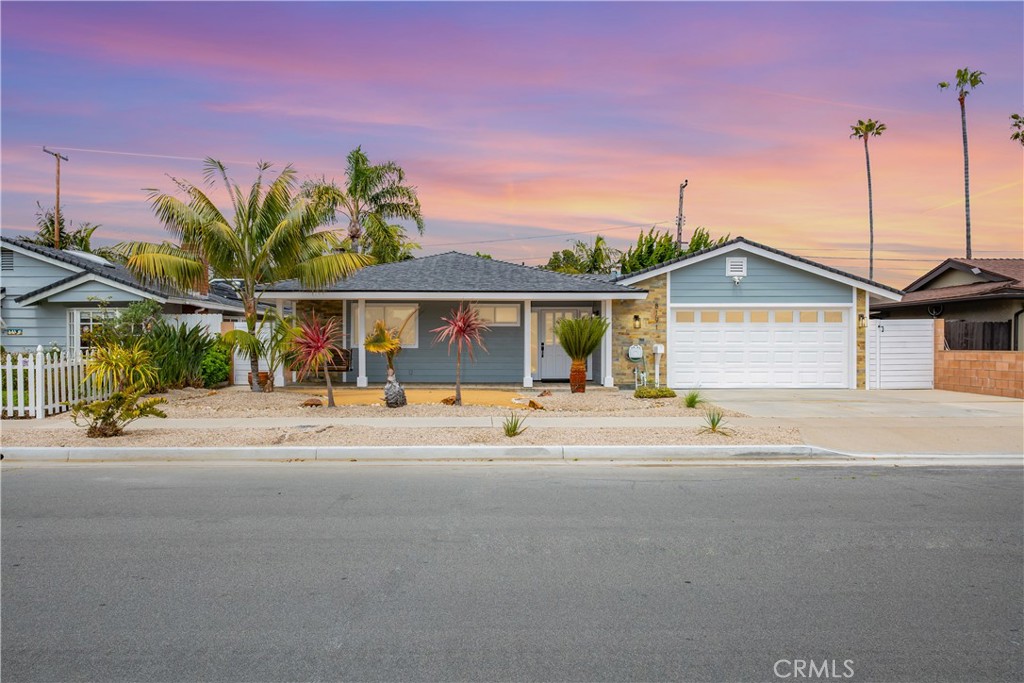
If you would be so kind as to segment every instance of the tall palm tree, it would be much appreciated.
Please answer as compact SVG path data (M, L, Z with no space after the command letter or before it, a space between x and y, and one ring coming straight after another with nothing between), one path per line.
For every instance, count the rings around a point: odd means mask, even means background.
M961 111L962 135L964 158L966 237L966 258L972 258L971 237L969 178L968 147L965 101L967 95L975 88L983 84L982 76L986 73L979 71L971 71L967 68L957 69L955 87L958 93L958 99ZM951 83L943 81L938 84L939 89L944 90L951 87Z
M308 198L296 197L296 172L289 164L272 181L263 179L272 166L261 161L257 166L257 177L247 192L229 178L226 167L219 161L208 157L204 163L204 178L207 188L221 180L230 198L232 213L229 220L200 187L188 181L174 179L184 199L152 189L147 196L154 212L180 244L135 242L124 243L118 247L127 257L126 266L142 280L173 286L186 291L200 289L211 277L223 279L231 284L243 305L248 334L255 335L258 322L258 306L264 285L295 278L308 287L321 287L337 281L373 261L370 257L341 250L341 239L331 231L316 231L325 218ZM259 392L258 353L250 352L253 392Z
M873 223L873 201L870 160L868 142L870 137L879 136L887 129L885 124L869 118L868 120L858 120L857 124L851 126L851 138L863 139L866 160L869 209L869 279L873 279L874 228Z
M347 222L346 229L352 248L360 253L370 253L387 260L403 260L411 249L419 248L420 245L407 241L404 229L389 222L395 220L412 221L421 235L425 231L422 211L415 187L407 184L404 169L392 161L372 165L360 146L348 153L345 183L343 187L325 180L304 185L304 194L312 197L331 222Z

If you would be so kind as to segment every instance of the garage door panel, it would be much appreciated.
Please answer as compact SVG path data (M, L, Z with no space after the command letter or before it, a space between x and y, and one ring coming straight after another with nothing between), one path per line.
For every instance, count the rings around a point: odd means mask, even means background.
M751 311L731 312L733 318L748 322L726 322L723 316L702 322L702 316L695 314L692 323L674 325L669 359L670 379L674 387L849 387L850 332L848 311L837 317L832 307L830 316L824 310L802 310L804 322L800 322L801 316L780 316L781 322L775 322L775 310L769 310L769 322L765 322L764 308L752 317Z

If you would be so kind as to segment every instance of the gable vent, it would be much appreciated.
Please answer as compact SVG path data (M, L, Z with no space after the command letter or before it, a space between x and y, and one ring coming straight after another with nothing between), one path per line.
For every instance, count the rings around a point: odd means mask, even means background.
M6 271L10 271L14 270L14 252L7 250L3 250L0 254L0 270Z
M744 257L736 257L732 258L726 258L726 277L745 277L747 274L747 259Z

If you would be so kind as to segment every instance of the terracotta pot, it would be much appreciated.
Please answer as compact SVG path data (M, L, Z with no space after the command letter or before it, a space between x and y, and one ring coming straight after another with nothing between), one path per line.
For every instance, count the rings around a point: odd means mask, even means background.
M571 393L585 393L587 377L586 361L576 361L574 360L571 365L569 381Z
M269 373L261 370L258 374L258 383L261 388L265 388L267 383L270 380ZM247 382L248 386L252 387L252 374L250 371L247 375Z

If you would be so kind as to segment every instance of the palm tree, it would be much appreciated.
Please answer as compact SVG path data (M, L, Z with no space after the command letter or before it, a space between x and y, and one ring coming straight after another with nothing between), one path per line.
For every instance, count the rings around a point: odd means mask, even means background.
M873 201L870 158L868 147L868 141L870 137L879 136L887 129L885 124L869 118L868 120L858 120L857 124L850 127L852 131L851 138L863 139L866 159L868 195L869 201L869 279L873 279L874 228L873 223Z
M96 230L103 226L86 222L80 223L77 228L73 227L73 221L66 221L62 212L59 222L59 234L62 249L68 249L95 254L109 260L115 261L119 259L118 254L111 247L93 247L91 239ZM52 208L45 209L37 202L36 222L37 232L27 241L42 246L51 247L55 242L54 234L55 212Z
M570 385L571 393L584 393L586 388L586 364L589 357L599 346L610 324L607 318L591 316L586 316L579 318L563 318L556 324L555 333L559 343L572 361L570 372Z
M966 258L972 258L971 239L968 147L965 101L968 94L975 88L983 84L982 76L986 73L979 71L971 71L967 68L957 69L955 86L957 90L961 113L963 150L964 156L965 200L966 234ZM938 84L940 91L951 87L951 83L943 81Z
M476 344L486 352L482 337L483 332L488 331L489 327L480 320L477 309L461 302L459 308L452 310L447 318L441 318L445 324L429 331L437 333L435 343L447 341L449 356L453 342L457 348L456 371L456 389L454 405L462 405L461 396L461 362L462 352L465 347L471 361L473 358L473 345Z
M395 370L394 363L395 356L402 350L401 336L406 326L414 316L415 312L409 314L398 329L388 328L383 320L376 321L372 332L367 335L364 341L364 346L367 351L384 355L387 363L387 378L384 391L386 405L390 408L402 407L407 404L407 400L404 389L398 381Z
M366 154L358 147L347 155L346 181L344 187L325 180L308 183L303 187L305 195L312 197L331 222L347 220L346 230L353 249L358 252L375 255L380 263L408 258L412 249L418 249L419 245L407 240L404 229L389 222L393 220L413 221L421 235L425 231L421 207L415 187L407 184L404 169L392 160L379 164L371 164Z
M1011 123L1011 129L1013 132L1010 139L1018 142L1024 146L1024 115L1014 113L1010 115Z
M296 371L300 382L309 372L318 372L323 368L327 389L328 407L335 407L333 388L327 366L334 357L341 354L342 333L337 318L330 318L322 323L314 312L302 320L292 339L294 351L290 368Z
M174 179L185 199L150 189L148 198L155 214L180 244L135 242L124 243L118 247L127 257L126 266L141 279L173 286L183 290L196 290L206 285L209 277L220 278L230 283L243 304L248 334L255 336L258 320L258 306L264 285L295 277L306 287L324 287L372 262L370 257L341 250L341 239L331 231L316 231L325 219L311 200L296 196L296 173L289 164L272 181L264 182L264 175L272 166L260 161L257 177L247 192L229 178L226 167L219 161L208 157L204 163L204 180L208 187L221 180L231 200L233 214L229 220L200 187L188 181ZM253 350L250 354L253 392L261 391L258 380L258 354Z
M602 236L597 235L592 246L581 240L575 240L571 250L567 249L558 252L554 252L545 268L553 271L576 274L606 274L611 272L622 256L622 252L609 246L606 240Z

